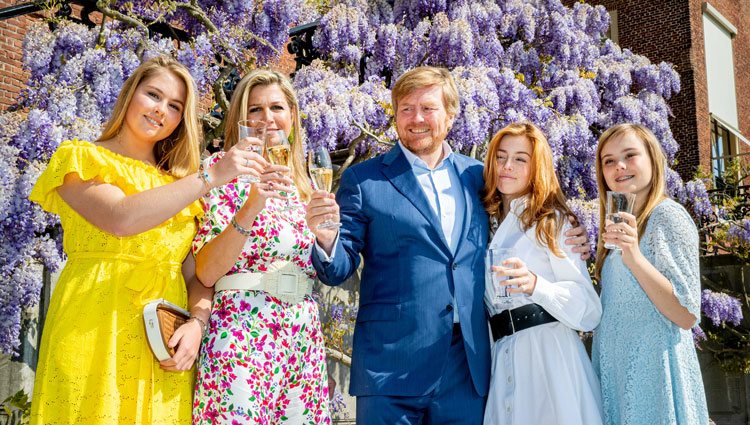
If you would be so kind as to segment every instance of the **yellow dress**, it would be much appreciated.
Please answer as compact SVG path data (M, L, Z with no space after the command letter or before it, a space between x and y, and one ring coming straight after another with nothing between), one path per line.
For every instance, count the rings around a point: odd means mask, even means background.
M52 295L43 333L32 401L32 424L190 424L194 376L192 370L179 373L162 371L148 346L142 318L142 307L152 299L164 298L178 305L187 306L187 293L181 270L181 263L188 253L196 230L195 217L203 213L200 203L196 202L156 228L134 236L116 237L92 225L68 206L56 192L67 173L76 173L84 180L95 179L118 186L128 195L173 182L175 178L145 163L122 156L88 142L73 140L62 143L32 190L30 198L44 209L60 216L64 234L63 243L68 259Z

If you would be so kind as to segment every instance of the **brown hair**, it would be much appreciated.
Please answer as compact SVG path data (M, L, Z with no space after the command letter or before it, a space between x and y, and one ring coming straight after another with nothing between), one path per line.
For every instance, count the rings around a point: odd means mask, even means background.
M310 199L312 192L311 184L306 172L301 126L299 103L291 83L287 77L276 71L265 69L257 69L252 71L240 80L232 95L226 119L227 126L225 133L224 151L228 150L239 141L239 132L237 123L247 117L250 94L254 88L275 85L282 91L290 108L292 123L290 138L292 155L291 156L291 165L293 176L293 180L302 200L306 202Z
M642 236L651 213L656 206L666 197L666 181L665 176L666 158L656 137L647 127L637 124L625 123L612 126L600 136L596 154L596 172L599 195L599 232L602 233L605 227L606 192L610 190L604 178L601 161L601 153L604 146L612 140L627 134L631 134L637 137L644 145L650 157L652 170L652 182L645 202L640 211L635 211L639 240ZM597 244L596 277L600 279L600 271L605 259L609 252L604 246L603 240L600 236Z
M182 80L186 87L186 97L183 108L181 121L170 136L156 143L154 147L154 153L158 167L179 178L195 172L198 168L200 159L201 134L197 114L197 99L195 82L187 68L173 58L166 56L158 56L142 63L125 82L119 94L111 116L97 141L108 140L116 137L121 131L129 105L136 90L142 82L162 72L169 72L176 77Z
M394 113L398 111L398 101L415 90L425 87L436 85L442 87L444 107L449 116L457 116L459 109L459 96L457 86L452 76L448 70L443 68L428 66L423 66L412 69L401 75L393 87L391 95Z
M483 201L486 210L489 215L499 218L502 213L502 198L496 184L497 167L496 154L503 138L508 135L523 136L531 143L532 148L530 165L531 169L529 193L529 197L526 207L519 217L524 229L527 230L536 224L536 239L543 246L548 248L559 257L565 256L557 244L557 236L562 229L565 222L565 216L573 215L566 203L566 198L560 186L553 164L552 152L548 142L542 131L532 123L512 123L499 131L491 139L485 159L484 176L485 183Z

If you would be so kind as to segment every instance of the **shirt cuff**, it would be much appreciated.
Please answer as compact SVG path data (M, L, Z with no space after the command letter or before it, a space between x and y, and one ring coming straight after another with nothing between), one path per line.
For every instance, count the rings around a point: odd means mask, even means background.
M551 282L544 278L536 274L537 280L534 291L529 297L532 301L538 304L543 306L548 305L549 301L555 297L555 293L553 287L554 286Z
M336 237L333 243L333 247L330 256L326 253L324 249L319 245L316 238L314 248L317 252L321 262L327 264L333 261L333 256L334 258L336 252L336 248L338 244L339 238L339 233L337 233Z

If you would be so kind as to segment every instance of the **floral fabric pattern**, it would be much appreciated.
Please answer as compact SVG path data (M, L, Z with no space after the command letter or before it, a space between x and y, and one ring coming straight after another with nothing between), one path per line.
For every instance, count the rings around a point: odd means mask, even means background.
M297 304L284 302L260 290L223 290L215 293L208 332L202 343L193 408L193 424L329 424L327 375L324 344L317 303L309 296ZM304 207L295 191L288 199L294 209L283 211L286 200L270 199L250 228L251 234L235 264L227 274L266 272L276 261L290 261L312 278L316 276L309 256L315 240L305 223ZM193 243L195 253L230 225L231 219L247 198L251 186L237 180L214 189L204 197L206 213ZM206 160L209 167L222 157L221 151Z
M266 272L270 265L277 261L291 261L313 278L317 277L310 258L310 252L314 243L314 237L306 226L304 206L295 192L289 195L289 203L295 208L283 210L287 200L269 199L264 210L260 212L249 230L251 234L235 264L227 273L229 275L241 272ZM247 199L251 186L236 179L226 185L212 190L204 197L205 205L205 215L193 243L193 250L196 254L206 243L218 235L229 226L232 218ZM218 152L205 160L207 166L213 165L223 156L223 152Z

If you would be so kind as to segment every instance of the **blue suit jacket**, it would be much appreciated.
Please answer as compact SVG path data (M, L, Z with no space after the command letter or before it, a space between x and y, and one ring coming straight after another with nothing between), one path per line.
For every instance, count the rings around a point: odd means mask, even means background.
M484 286L484 257L488 235L488 220L480 200L480 191L483 184L482 163L462 155L454 154L454 163L462 183L466 206L466 215L455 220L463 230L455 253L446 243L441 226L400 147L396 146L388 153L356 165L344 172L337 195L342 225L335 256L331 262L324 264L313 249L313 263L320 279L326 284L337 285L349 278L358 267L361 253L364 261L360 287L360 304L354 333L350 393L355 396L374 395L418 396L427 394L438 385L451 343L453 322L452 299L455 295L471 376L477 392L483 396L487 395L490 373L490 345L487 321L483 300Z

